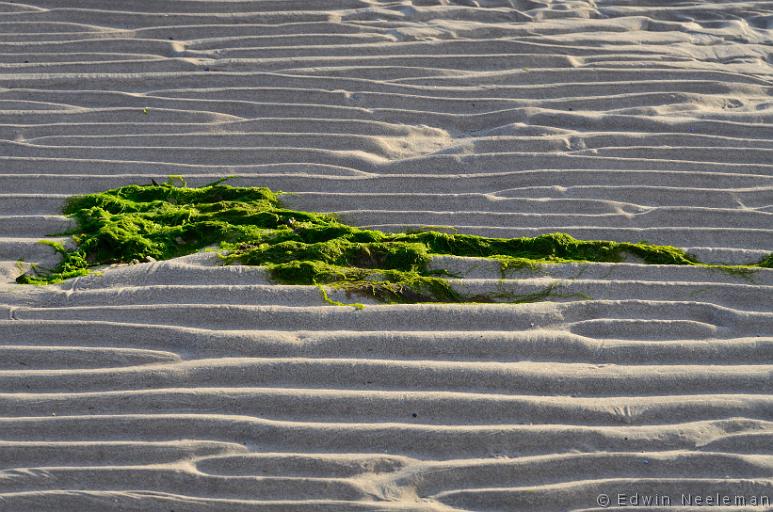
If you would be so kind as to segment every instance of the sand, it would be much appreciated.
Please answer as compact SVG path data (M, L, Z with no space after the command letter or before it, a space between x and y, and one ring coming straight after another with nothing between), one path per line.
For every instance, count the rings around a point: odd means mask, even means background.
M458 273L453 286L472 293L557 291L552 300L530 304L329 306L314 287L272 285L262 268L222 266L212 254L127 266L48 287L17 286L12 280L32 262L51 266L57 257L37 240L72 225L59 211L67 196L181 174L194 186L231 174L234 184L267 186L294 194L283 197L291 208L338 213L348 223L391 230L437 225L485 235L522 236L562 230L576 237L661 243L683 247L709 262L753 263L773 249L773 117L771 52L773 12L770 2L589 0L274 0L170 1L32 0L0 3L0 476L0 510L9 512L198 511L555 511L600 509L600 493L619 508L618 494L668 497L681 506L681 495L773 496L773 269L742 276L704 268L617 264L572 264L502 273L492 261L443 256L432 263Z

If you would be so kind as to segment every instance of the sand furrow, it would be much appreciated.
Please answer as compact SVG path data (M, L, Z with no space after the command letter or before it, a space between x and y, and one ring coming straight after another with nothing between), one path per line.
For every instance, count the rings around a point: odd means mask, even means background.
M655 396L573 397L520 394L506 394L454 391L404 391L369 389L348 389L266 388L242 386L233 387L165 388L136 390L46 393L31 392L0 395L0 401L7 417L81 415L193 413L214 415L230 413L279 420L362 422L410 422L418 424L457 425L524 424L527 417L530 423L548 424L612 426L643 425L667 425L684 418L683 410L689 410L690 418L701 421L737 418L770 420L773 415L770 397L750 394Z
M603 297L608 300L657 300L666 295L672 300L703 302L744 310L768 311L766 300L773 291L773 287L754 283L754 274L748 274L748 283L738 284L704 282L672 283L667 284L647 281L602 279L594 280L580 278L568 280L552 279L547 277L520 279L504 279L494 276L484 279L454 279L449 282L458 291L468 296L501 295L504 302L510 293L513 297L535 293L549 289L556 300ZM42 307L67 307L94 306L109 303L116 305L204 304L260 305L283 304L308 307L319 304L320 292L316 287L276 285L160 285L146 284L142 286L125 287L119 290L107 288L91 290L64 291L58 294L31 294L17 303ZM345 300L345 294L330 289L329 294Z
M449 330L482 331L506 329L553 328L585 322L628 322L632 328L639 321L646 332L646 319L672 323L676 329L680 322L696 322L707 327L713 337L768 336L773 314L768 311L744 311L699 301L585 300L566 303L543 302L521 305L516 310L510 305L450 305L392 306L374 305L361 311L354 308L315 306L308 307L279 305L262 306L258 305L164 304L150 305L48 307L0 306L3 316L16 320L62 320L119 322L128 317L137 323L155 325L175 325L213 329L296 330L299 322L307 322L319 329L364 331L395 328L407 331L430 331L441 327ZM660 338L666 333L653 330L651 337ZM395 324L395 315L403 316L399 324ZM671 338L681 338L677 332ZM593 330L583 334L593 335ZM603 332L608 330L600 325Z
M396 361L364 359L316 358L293 357L283 358L193 360L175 364L158 363L154 365L104 369L44 370L26 370L0 371L0 388L4 390L22 389L32 392L43 392L84 390L92 392L128 389L178 387L184 382L191 386L227 386L234 380L245 386L266 386L272 384L288 387L296 387L313 378L316 383L335 389L349 389L352 385L392 390L424 389L428 391L472 391L496 393L583 396L629 395L637 393L652 395L660 393L673 394L676 390L703 395L721 392L752 394L765 392L771 377L771 365L725 366L716 364L699 367L687 365L604 365L581 363L553 363L549 371L540 369L546 365L527 362L512 363L410 360Z
M235 352L245 357L298 356L316 358L344 357L392 360L496 361L579 362L633 365L644 364L691 364L697 360L714 361L743 365L768 360L773 346L770 337L754 336L743 338L711 339L711 343L698 339L647 340L614 338L600 340L557 330L493 331L482 333L475 331L379 331L226 331L131 323L90 321L85 330L83 321L16 321L0 323L3 336L12 337L18 346L111 347L118 348L139 348L158 351L172 351L185 358L205 358L232 357Z
M737 419L650 426L609 427L558 425L526 425L444 426L400 422L376 423L287 422L266 420L239 415L223 415L158 414L154 415L116 415L9 418L0 421L7 441L23 440L48 443L53 440L82 441L84 437L92 441L111 442L139 439L157 442L168 442L182 438L243 444L251 451L307 452L322 451L329 452L341 435L346 437L349 445L344 453L367 453L382 452L387 445L391 453L438 460L449 460L446 445L453 444L456 448L453 455L460 458L557 454L580 448L584 452L605 451L626 452L692 450L705 444L721 442L726 444L725 450L732 452L733 441L743 449L743 438L739 434L769 434L770 423L765 421ZM758 453L769 454L769 446Z

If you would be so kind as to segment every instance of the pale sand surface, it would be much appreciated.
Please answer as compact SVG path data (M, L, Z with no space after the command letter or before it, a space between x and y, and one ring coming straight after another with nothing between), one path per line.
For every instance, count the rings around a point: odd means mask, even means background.
M37 240L71 225L59 212L66 196L183 173L193 185L234 174L234 184L267 186L295 193L284 198L292 208L339 213L348 223L390 230L421 226L452 226L463 232L517 237L561 230L578 237L653 242L684 247L707 261L754 262L773 249L773 3L765 1L569 0L222 0L36 0L0 3L0 457L0 511L94 511L536 511L595 510L598 494L680 494L773 495L773 270L742 276L705 269L622 264L568 265L502 274L492 261L444 257L432 263L460 274L454 285L470 293L534 293L553 285L558 295L548 302L519 305L369 305L362 311L325 305L316 288L272 285L261 268L220 266L212 253L109 269L105 273L46 288L15 286L18 258L50 265L57 258Z

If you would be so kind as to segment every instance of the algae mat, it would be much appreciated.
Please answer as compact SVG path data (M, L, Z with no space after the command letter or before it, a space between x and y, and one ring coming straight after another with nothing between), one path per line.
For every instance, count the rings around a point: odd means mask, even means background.
M552 289L548 286L543 293L523 295L508 294L465 296L454 290L443 276L451 276L447 269L429 268L431 257L440 255L492 258L500 263L503 277L508 269L526 267L534 270L540 265L573 262L619 262L627 255L649 264L674 265L697 265L742 275L773 266L773 253L755 265L705 265L684 251L673 247L639 243L577 240L564 233L553 233L531 238L506 239L429 231L391 234L344 225L335 216L287 209L281 205L277 194L266 188L234 187L218 183L190 189L181 176L162 184L134 185L69 199L63 212L77 220L77 225L71 233L74 247L42 240L62 255L62 261L53 270L36 267L16 279L18 283L47 284L89 274L92 267L107 264L165 260L189 254L218 243L223 261L265 266L276 283L320 286L323 299L335 305L345 305L329 298L324 285L388 302L443 302L447 303L504 301L525 302L550 298Z

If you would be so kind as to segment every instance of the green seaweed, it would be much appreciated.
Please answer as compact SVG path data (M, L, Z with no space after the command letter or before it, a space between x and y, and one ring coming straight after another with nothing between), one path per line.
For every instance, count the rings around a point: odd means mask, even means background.
M508 269L519 268L535 269L542 265L566 262L620 262L631 256L652 264L707 266L680 249L641 242L633 243L596 240L578 240L564 233L509 239L425 230L402 233L388 233L345 225L332 215L292 210L281 205L279 194L263 187L234 187L220 181L201 187L188 187L181 176L172 176L166 184L132 185L71 198L66 204L63 212L76 220L76 228L67 234L72 236L72 248L54 241L42 241L62 255L62 261L53 269L34 268L17 279L19 283L48 284L87 274L100 265L169 259L193 253L217 243L224 262L266 266L273 280L279 283L319 286L327 303L343 304L330 298L325 287L351 294L367 295L387 303L445 302L486 302L503 298L515 302L543 300L553 295L552 287L536 294L468 297L457 293L446 279L450 274L443 270L430 270L428 266L433 254L491 258L499 261L503 276ZM745 272L762 266L773 267L773 255L754 266L716 266L729 271Z

